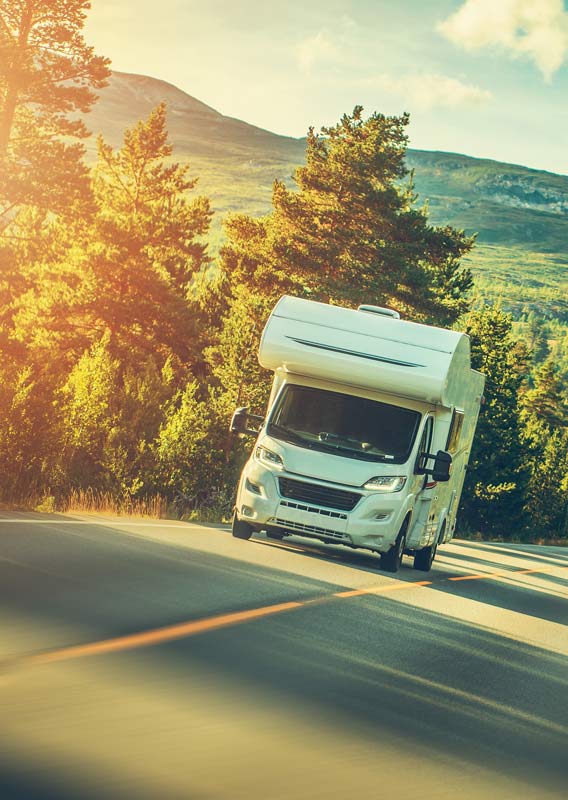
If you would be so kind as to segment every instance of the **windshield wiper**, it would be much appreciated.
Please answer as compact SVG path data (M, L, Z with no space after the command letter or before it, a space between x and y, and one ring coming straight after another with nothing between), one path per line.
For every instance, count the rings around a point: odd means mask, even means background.
M314 447L312 442L298 434L294 431L282 425L271 422L267 428L267 433L270 435L275 434L276 436L292 443L299 444L308 448Z
M367 451L372 445L368 442L361 442L358 438L327 432L320 432L317 438L321 441L333 445L342 446L338 443L342 443L347 447L352 446L358 450Z
M314 449L318 449L326 452L330 452L340 454L345 454L349 457L361 460L370 461L380 461L385 459L385 455L371 453L371 452L344 446L324 441L319 441L313 444Z
M334 441L319 440L313 441L305 438L299 434L285 426L276 423L270 422L267 427L267 433L288 442L299 445L307 449L311 449L338 454L344 454L352 458L368 461L390 461L392 457L353 447L344 446ZM341 441L343 437L335 437ZM354 442L357 440L350 440Z

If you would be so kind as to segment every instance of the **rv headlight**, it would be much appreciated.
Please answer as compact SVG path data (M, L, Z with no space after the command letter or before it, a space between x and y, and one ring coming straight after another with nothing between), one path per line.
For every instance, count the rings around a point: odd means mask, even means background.
M365 483L363 488L370 490L382 492L400 492L406 482L406 476L397 476L393 477L389 476L378 476L371 479L366 483Z
M284 467L284 463L281 457L277 454L262 446L258 446L255 452L255 456L258 461L264 465L274 468L283 469Z

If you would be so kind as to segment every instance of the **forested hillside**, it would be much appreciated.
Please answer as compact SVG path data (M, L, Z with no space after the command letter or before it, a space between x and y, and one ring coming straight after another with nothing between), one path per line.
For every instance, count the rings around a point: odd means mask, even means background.
M450 153L430 152L407 149L406 166L413 171L416 190L422 203L427 202L431 221L438 225L449 224L477 236L477 247L466 260L476 277L485 297L493 301L500 299L504 308L513 312L515 319L526 318L530 313L559 322L564 330L568 322L568 177L508 164ZM189 162L194 173L199 176L199 189L211 199L212 207L217 213L213 221L210 239L214 250L219 248L222 241L221 221L228 212L242 212L257 216L270 211L273 182L276 178L291 186L294 169L304 162L306 140L280 136L225 116L170 84L148 77L115 72L86 119L91 130L102 133L107 141L116 146L121 142L124 129L147 115L159 102L166 101L168 108L168 126L177 159ZM88 145L90 156L94 159L95 143L92 139ZM555 327L550 333L550 338L557 338Z
M172 87L143 78L115 75L108 90L109 65L82 39L87 0L72 0L64 4L32 3L33 16L13 9L0 33L5 59L0 75L0 500L51 509L106 502L119 509L152 508L220 514L230 509L236 477L247 450L226 432L231 412L238 403L263 413L270 377L258 367L255 353L262 327L276 298L285 293L348 305L364 302L395 307L407 318L468 331L475 365L487 375L486 397L462 508L462 530L512 538L568 538L567 340L558 282L549 320L540 305L504 297L516 312L516 322L494 300L499 289L483 283L499 267L508 290L514 287L501 251L483 267L472 233L435 217L417 194L407 164L425 154L407 153L409 118L355 108L334 125L297 142L224 117ZM564 210L521 208L518 183L502 202L503 183L487 185L487 161L476 165L456 156L453 172L462 171L478 204L562 221ZM535 182L531 204L563 202L544 191L539 173L509 168ZM508 239L509 251L557 268L554 256L517 251ZM430 154L429 181L438 180L440 154ZM95 147L86 126L105 131ZM475 285L469 262L484 276Z

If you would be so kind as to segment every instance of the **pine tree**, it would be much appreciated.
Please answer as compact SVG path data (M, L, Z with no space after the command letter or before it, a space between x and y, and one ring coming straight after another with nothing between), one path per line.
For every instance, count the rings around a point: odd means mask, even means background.
M568 539L568 428L551 429L544 423L538 423L533 419L528 421L526 432L526 439L529 450L531 471L526 494L526 511L530 517L532 533L538 537L550 536Z
M523 439L526 449L526 460L530 470L525 507L531 521L533 531L538 535L568 536L568 409L565 392L552 355L542 364L535 377L534 388L527 391L522 398Z
M546 360L549 354L549 349L546 325L546 321L538 316L532 311L528 314L527 325L528 344L532 353L534 364L540 364Z
M486 378L484 393L485 402L481 409L462 498L462 517L469 528L498 533L507 538L518 536L524 523L523 516L524 493L526 482L526 459L521 441L518 394L523 378L518 369L516 358L516 344L512 336L511 317L498 308L483 308L472 312L465 318L463 329L471 338L472 367L484 373Z
M85 124L72 113L88 111L96 97L92 90L103 87L109 73L107 60L96 55L85 42L82 31L90 4L89 0L0 0L0 230L10 224L14 217L14 211L22 205L32 205L55 213L68 208L72 203L84 201L88 186L88 175L82 160L83 148L79 141L88 135Z
M99 163L95 178L95 197L100 209L95 221L95 249L91 248L89 255L94 276L98 286L96 307L104 322L126 346L172 351L185 360L195 357L198 350L198 328L191 300L191 282L209 262L207 247L202 238L208 231L212 215L209 202L204 196L189 200L188 193L196 187L197 179L188 178L188 167L168 162L172 152L166 127L166 106L162 103L150 114L149 118L126 132L123 146L117 153L99 139Z
M26 364L26 351L13 328L18 306L25 310L27 300L45 294L37 264L53 271L69 241L68 228L78 217L87 215L92 207L88 171L82 159L84 151L82 140L89 134L77 114L87 112L95 99L94 90L102 87L109 73L107 60L96 55L85 42L82 31L90 4L87 0L0 0L0 357L5 367L12 362L17 370ZM33 316L33 309L28 308L25 316Z
M32 289L19 300L14 318L14 337L25 346L34 361L43 362L48 352L52 363L62 360L68 369L90 345L110 331L112 352L128 364L153 354L163 364L172 354L182 362L200 361L199 304L193 300L192 279L209 263L206 248L200 237L207 232L211 216L208 199L187 197L197 182L187 176L187 167L170 162L171 148L167 140L165 105L161 105L143 122L126 132L123 147L116 152L99 140L99 160L93 183L95 210L91 216L78 218L71 226L59 225L60 240L66 243L55 262L40 260L35 263Z
M426 208L416 208L416 196L404 162L408 116L390 117L375 113L365 120L360 106L350 116L346 114L336 126L322 129L321 136L310 129L307 140L306 165L295 172L298 191L289 190L280 180L275 182L273 192L273 212L260 220L237 214L227 224L228 242L222 253L223 266L233 285L244 284L251 291L274 297L286 291L335 302L393 305L413 318L447 324L452 322L469 306L465 295L472 283L469 270L460 268L459 259L470 250L474 240L449 227L436 228L429 225Z
M568 405L566 395L558 374L558 370L553 357L549 357L541 366L536 374L534 388L526 392L523 398L523 414L525 418L533 416L543 421L550 429L565 427L568 423Z

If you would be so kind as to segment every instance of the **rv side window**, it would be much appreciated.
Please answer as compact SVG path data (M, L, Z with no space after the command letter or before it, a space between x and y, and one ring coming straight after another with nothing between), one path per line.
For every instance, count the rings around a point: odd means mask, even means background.
M451 453L455 453L458 449L459 442L464 420L464 412L455 409L453 413L452 419L448 436L446 450Z
M430 453L431 443L432 445L433 425L434 420L432 416L429 416L426 420L419 446L417 462L417 472L422 474L426 466L426 460L425 456Z

